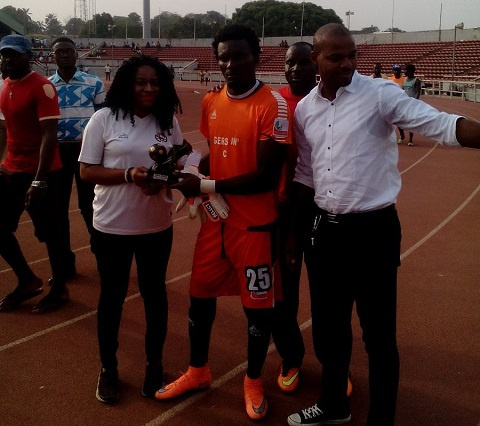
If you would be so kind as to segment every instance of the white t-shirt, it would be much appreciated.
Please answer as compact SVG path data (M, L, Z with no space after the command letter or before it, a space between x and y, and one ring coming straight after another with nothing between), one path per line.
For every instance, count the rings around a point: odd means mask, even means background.
M104 108L93 115L85 129L79 161L88 164L99 164L107 168L118 169L143 166L150 167L153 163L149 156L149 147L155 143L161 143L169 149L174 145L182 145L183 138L178 122L174 116L173 122L174 126L171 130L171 136L161 130L153 114L143 118L135 117L135 127L131 124L129 115L124 119L121 110L117 121L110 108ZM99 231L112 234L125 235L135 235L159 232L168 228L172 223L172 215L171 211L172 197L171 191L165 187L156 195L150 196L144 195L139 187L132 183L125 183L115 185L96 185L95 189L93 225Z

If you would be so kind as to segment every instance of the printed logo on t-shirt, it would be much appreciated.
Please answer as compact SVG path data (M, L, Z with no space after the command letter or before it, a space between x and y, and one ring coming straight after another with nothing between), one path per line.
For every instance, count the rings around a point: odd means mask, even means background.
M157 132L155 136L155 140L160 143L166 143L167 141L167 137L162 133L164 132Z
M215 109L210 116L211 121L212 120L215 120L217 118L216 111Z
M123 133L119 135L118 138L121 139L128 139L128 135L125 133Z
M289 124L288 120L287 118L283 118L277 117L274 122L274 127L273 131L274 137L282 138L286 138L288 136Z

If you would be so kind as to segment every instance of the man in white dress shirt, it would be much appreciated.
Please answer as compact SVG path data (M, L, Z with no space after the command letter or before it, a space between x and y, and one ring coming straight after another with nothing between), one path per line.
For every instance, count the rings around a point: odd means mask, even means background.
M480 148L480 124L461 117L440 112L424 103L408 97L403 90L391 81L371 79L356 72L357 53L355 44L348 30L340 24L326 24L315 33L312 60L317 66L321 78L319 84L298 104L295 114L295 127L299 156L295 179L300 188L300 207L303 194L313 194L317 210L316 219L312 225L311 246L305 250L305 260L308 272L312 305L312 330L315 353L322 362L322 395L317 403L288 417L289 425L318 425L347 423L351 416L346 390L352 344L351 314L355 302L369 359L370 403L367 426L393 426L399 378L399 358L396 339L396 302L397 268L400 262L401 226L394 206L402 183L397 166L398 154L394 126L405 128L448 146L464 146Z

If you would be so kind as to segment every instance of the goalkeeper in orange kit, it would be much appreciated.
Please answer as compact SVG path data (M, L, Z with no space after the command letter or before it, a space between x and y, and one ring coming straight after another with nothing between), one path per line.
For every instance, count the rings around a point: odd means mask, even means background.
M188 371L178 379L156 392L156 398L162 400L170 399L191 391L208 388L212 380L208 364L210 335L216 311L216 298L225 295L240 295L248 323L248 365L244 383L245 410L252 420L264 419L269 406L264 395L261 374L270 341L274 300L274 280L276 223L278 214L277 200L279 179L286 154L287 145L291 143L291 129L286 102L281 96L256 79L255 70L259 60L260 47L258 38L253 30L241 25L227 25L217 34L212 45L226 84L221 90L207 94L203 100L200 130L209 142L209 155L199 164L199 173L210 177L202 179L194 174L185 173L179 183L172 185L187 198L220 193L228 206L227 216L216 221L205 220L200 229L195 248L190 289L189 329L191 356Z

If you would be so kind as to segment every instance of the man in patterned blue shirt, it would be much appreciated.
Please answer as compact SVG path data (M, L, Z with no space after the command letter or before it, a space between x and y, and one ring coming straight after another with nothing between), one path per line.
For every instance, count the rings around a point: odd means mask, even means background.
M70 248L70 236L69 209L73 178L75 177L78 199L78 206L91 236L92 232L94 185L84 181L80 177L78 159L81 147L83 131L93 113L102 107L105 99L105 88L103 83L97 76L80 71L76 66L78 55L73 41L66 37L59 37L52 42L52 53L58 68L56 73L49 78L57 89L61 118L58 123L58 138L61 158L63 165L60 199L62 205L63 219L60 225L63 229L65 261L72 277L76 274L75 261L75 255Z

